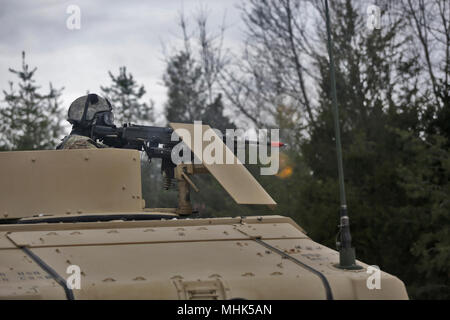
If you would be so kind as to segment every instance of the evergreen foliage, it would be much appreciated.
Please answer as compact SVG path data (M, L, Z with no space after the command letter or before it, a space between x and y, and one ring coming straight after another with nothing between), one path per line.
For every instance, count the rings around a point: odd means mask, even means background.
M168 91L168 98L165 110L167 120L171 122L185 122L202 121L212 127L224 131L234 127L230 120L224 115L224 107L221 93L217 94L211 103L208 103L208 90L205 79L205 75L200 64L193 58L191 53L187 51L182 51L174 55L168 62L166 72L163 79Z
M154 122L154 110L152 100L148 103L141 101L146 92L144 86L138 84L131 73L124 66L119 68L119 73L115 76L110 70L108 73L110 77L111 83L109 86L101 86L101 90L105 97L107 97L113 106L114 110L116 124L121 125L124 123L129 123L150 124Z
M63 127L61 126L62 114L59 102L60 95L63 89L55 89L50 82L49 89L47 93L40 92L40 87L36 85L34 77L37 68L30 68L25 59L25 52L22 52L22 66L21 70L9 69L11 73L18 77L18 83L9 82L9 91L3 90L4 97L0 109L0 150L26 150L53 149L63 133Z

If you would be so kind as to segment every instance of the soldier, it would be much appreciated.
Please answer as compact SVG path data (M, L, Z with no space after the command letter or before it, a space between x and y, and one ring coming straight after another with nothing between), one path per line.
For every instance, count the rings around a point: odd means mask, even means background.
M72 125L72 130L69 135L65 137L55 149L91 149L108 147L103 144L95 141L92 137L92 127L94 124L108 126L114 126L114 116L112 112L112 106L108 100L95 94L90 94L77 98L70 106L68 112L68 120Z

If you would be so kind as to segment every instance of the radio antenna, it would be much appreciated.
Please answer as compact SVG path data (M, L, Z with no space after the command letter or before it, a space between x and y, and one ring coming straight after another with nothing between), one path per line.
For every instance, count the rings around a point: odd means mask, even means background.
M355 263L355 250L351 245L351 240L349 216L348 216L344 181L344 177L342 155L342 149L340 135L339 117L337 99L335 73L335 68L333 56L333 44L331 36L328 0L325 0L325 8L328 50L330 69L331 90L333 110L337 158L340 198L340 240L338 244L339 254L339 263L334 266L343 269L348 269L352 270L357 269L363 268Z

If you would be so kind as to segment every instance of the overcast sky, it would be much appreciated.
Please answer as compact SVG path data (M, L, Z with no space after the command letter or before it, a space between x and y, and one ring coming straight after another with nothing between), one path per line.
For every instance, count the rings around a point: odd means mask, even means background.
M46 89L50 80L57 87L65 87L62 98L65 111L71 101L89 91L100 93L100 85L109 84L108 70L117 73L120 66L126 66L138 82L144 84L147 91L146 99L152 98L156 103L157 110L161 110L167 94L161 80L166 65L163 60L162 43L171 46L176 45L179 32L177 25L177 17L181 9L188 16L202 6L207 8L210 14L210 23L213 28L221 22L225 12L227 28L226 35L227 46L236 47L242 38L242 28L239 11L236 7L240 0L149 0L145 1L129 0L115 1L99 0L95 1L29 0L0 0L0 89L7 89L9 80L16 81L16 77L7 71L9 67L20 69L21 63L21 51L25 49L28 65L37 66L36 81ZM66 12L69 5L77 5L81 11L81 29L71 30L67 28L66 22L70 15Z

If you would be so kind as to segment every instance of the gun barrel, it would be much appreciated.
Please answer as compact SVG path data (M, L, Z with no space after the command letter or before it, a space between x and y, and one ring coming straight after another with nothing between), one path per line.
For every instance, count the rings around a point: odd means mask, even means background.
M276 141L267 141L267 146L269 146L279 148L284 146L288 146L285 143ZM260 145L261 143L257 141L249 140L244 140L245 145ZM239 143L239 139L235 139L233 143L237 144ZM226 142L226 140L224 137L223 141Z

